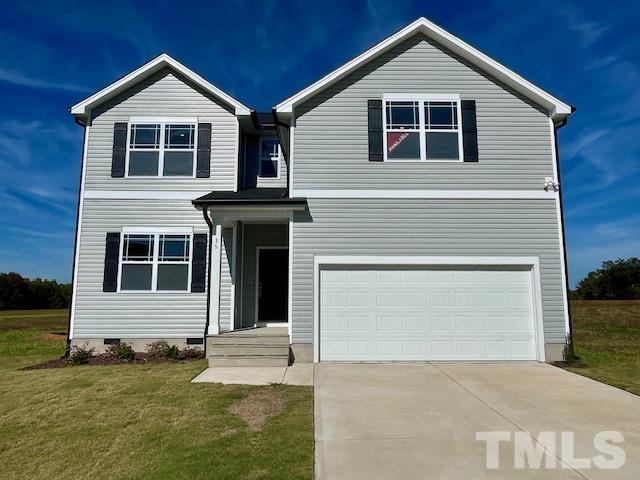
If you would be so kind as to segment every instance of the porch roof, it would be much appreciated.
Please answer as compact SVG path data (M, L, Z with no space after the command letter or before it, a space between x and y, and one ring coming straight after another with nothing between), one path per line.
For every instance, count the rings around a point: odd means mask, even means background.
M258 205L281 206L291 207L296 205L305 206L307 202L306 198L302 197L298 197L292 198L288 196L288 190L285 188L254 188L242 190L236 192L228 191L215 191L191 201L195 205L212 205L225 206L238 205L247 206Z

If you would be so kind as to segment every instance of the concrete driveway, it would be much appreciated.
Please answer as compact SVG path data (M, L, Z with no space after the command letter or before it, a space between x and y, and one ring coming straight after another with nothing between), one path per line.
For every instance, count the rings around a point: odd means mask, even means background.
M315 371L316 477L326 479L388 479L399 480L422 479L599 479L638 479L640 474L640 397L545 364L328 364L317 364ZM516 469L514 462L514 441L500 442L498 469L486 469L486 442L476 440L476 432L510 432L529 441L541 431L554 431L558 448L551 460L556 462L556 469ZM623 433L626 462L621 469L605 470L583 466L568 467L558 456L567 461L568 451L561 448L561 432L575 432L575 458L591 457L601 454L593 446L594 434L611 430ZM552 439L540 439L548 452L553 450Z

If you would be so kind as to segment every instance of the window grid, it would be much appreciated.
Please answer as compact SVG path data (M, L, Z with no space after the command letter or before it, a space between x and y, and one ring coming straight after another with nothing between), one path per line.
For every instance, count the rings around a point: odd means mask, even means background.
M274 138L261 138L259 145L259 158L258 177L265 178L279 178L280 174L280 146L278 140ZM265 163L275 163L276 167L276 173L272 176L265 176L263 165Z
M158 152L158 166L156 174L151 177L172 177L179 178L188 176L176 175L164 175L164 163L165 151L171 151L192 152L192 177L195 177L196 167L196 152L195 145L197 141L196 136L196 125L193 123L187 123L183 124L171 122L165 123L145 123L140 122L131 124L128 132L129 138L126 159L126 176L143 178L149 175L129 175L130 152L136 151ZM171 131L178 128L185 129L189 128L189 142L187 147L183 146L170 145L168 139ZM136 142L138 131L150 130L155 128L155 143L138 145Z
M460 100L386 100L383 112L384 116L383 120L384 130L383 140L384 154L384 161L395 162L463 162L463 156L461 129L459 125L460 113ZM427 154L426 139L429 132L448 133L457 133L458 145L458 159L449 159L427 158ZM388 134L394 132L418 132L420 137L419 144L420 156L413 158L389 158L388 151ZM398 104L402 105L409 104L416 104L417 106L419 120L417 128L403 128L393 124L393 117L392 108ZM451 124L431 124L430 114L432 106L438 107L451 106L453 116Z
M151 292L158 293L188 293L190 290L191 276L191 252L192 234L181 234L177 235L156 233L152 234L129 234L123 233L119 272L118 287L118 292L133 293L147 293ZM186 264L188 268L186 287L184 290L160 290L157 288L158 282L158 270L160 264L169 265L175 265ZM122 274L124 265L147 265L152 264L151 289L145 290L134 290L122 289ZM185 240L182 257L175 261L166 259L161 260L160 249L161 240L169 237L172 239L181 239ZM150 239L151 245L151 254L150 258L142 260L131 260L126 253L128 248L129 239L135 240L140 238Z

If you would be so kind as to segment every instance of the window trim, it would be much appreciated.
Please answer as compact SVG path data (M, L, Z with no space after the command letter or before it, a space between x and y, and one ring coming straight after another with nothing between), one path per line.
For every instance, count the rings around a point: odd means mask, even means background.
M383 162L394 163L464 163L461 100L459 94L384 94L382 101L383 152ZM389 159L387 155L387 134L389 130L387 128L387 102L418 102L419 124L418 130L406 130L419 133L420 147L420 159ZM434 159L430 160L426 158L426 132L456 132L455 130L437 129L427 129L425 118L425 102L439 102L437 101L450 102L456 102L457 106L458 130L458 145L459 155L458 159ZM389 131L395 131L399 129L392 129Z
M117 287L116 292L120 294L173 294L182 295L191 293L193 250L193 228L185 227L123 227L120 234L120 241L118 266ZM151 261L127 261L127 264L152 264L151 290L122 290L122 277L125 235L149 235L153 236L153 257ZM189 256L187 261L175 262L159 262L160 235L183 235L189 237ZM188 268L187 281L187 286L185 290L157 290L158 265L165 264L187 264Z
M130 117L127 123L127 134L125 158L125 178L146 179L154 178L152 179L167 178L171 179L190 178L196 178L198 141L198 117ZM191 176L183 175L162 175L164 168L165 134L166 126L175 124L190 125L194 126L193 149L193 166ZM159 137L159 149L138 149L141 151L159 151L157 175L129 175L129 169L131 146L131 132L133 124L158 124L160 128ZM176 151L184 151L188 149L176 149ZM166 149L171 151L174 149Z
M257 178L264 180L279 180L281 177L281 171L282 151L281 146L276 136L265 135L259 137L258 146L258 159ZM278 157L276 165L276 176L261 176L262 164L262 140L273 140L276 142L278 149Z

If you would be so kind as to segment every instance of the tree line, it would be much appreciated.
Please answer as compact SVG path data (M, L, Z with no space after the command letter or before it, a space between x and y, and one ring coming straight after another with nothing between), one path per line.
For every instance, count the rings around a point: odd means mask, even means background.
M37 278L33 279L26 278L15 272L0 273L0 310L45 309L66 308L69 306L71 294L71 283L61 284L54 280L49 280Z
M590 300L611 300L640 299L640 259L633 257L628 259L621 259L603 262L601 268L591 272L577 284L576 289L572 292L572 298Z

